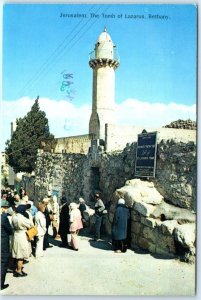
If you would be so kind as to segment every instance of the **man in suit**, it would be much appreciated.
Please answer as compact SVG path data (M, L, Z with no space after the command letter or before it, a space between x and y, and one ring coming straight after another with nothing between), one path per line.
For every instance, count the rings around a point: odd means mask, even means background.
M5 284L5 279L8 266L10 253L9 244L9 236L12 235L13 231L13 230L9 222L9 220L6 213L9 206L9 204L7 200L1 199L1 291L9 286L9 284Z

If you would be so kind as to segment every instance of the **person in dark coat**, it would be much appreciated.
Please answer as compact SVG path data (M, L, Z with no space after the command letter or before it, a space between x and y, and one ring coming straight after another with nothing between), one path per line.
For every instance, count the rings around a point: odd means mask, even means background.
M9 284L5 284L5 282L6 274L9 262L10 253L9 236L12 235L13 231L12 227L11 226L6 212L9 206L9 205L8 201L4 200L1 200L1 291L9 286Z
M69 220L70 216L69 215L69 207L67 203L67 199L64 197L63 196L61 200L62 204L62 205L60 209L60 220L58 234L60 235L61 239L62 243L61 241L60 247L67 247L68 245L67 239L67 235L69 232L69 225L70 227Z
M9 207L11 207L15 205L15 201L14 194L10 192L8 192L7 199L6 200L8 201L9 205Z
M129 216L129 210L126 206L125 204L125 200L121 198L121 199L118 200L118 202L114 216L112 227L112 236L114 251L117 253L126 252L127 248L127 228Z

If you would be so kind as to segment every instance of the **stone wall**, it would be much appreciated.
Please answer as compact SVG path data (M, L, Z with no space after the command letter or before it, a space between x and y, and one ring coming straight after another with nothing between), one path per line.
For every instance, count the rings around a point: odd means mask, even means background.
M35 177L34 175L30 175L28 176L23 174L22 177L22 179L20 183L21 183L20 185L24 187L30 200L35 200L35 192L36 194L35 187Z
M167 201L179 207L196 210L196 146L194 142L183 143L172 140L165 141L163 140L158 144L157 151L156 172L156 176L153 180L157 188L166 200ZM100 180L100 187L103 192L104 197L106 201L110 201L111 199L112 192L119 187L124 185L127 180L135 178L135 167L136 143L127 146L123 151L102 155L99 162L101 175Z
M78 200L78 197L82 195L85 188L84 185L85 172L86 168L82 167L87 163L87 156L80 154L57 154L43 153L38 155L37 165L35 173L35 195L36 199L41 199L47 195L48 191L52 191L57 193L59 199L64 191L69 202L76 201Z
M180 142L176 140L170 139L159 141L157 148L156 175L155 178L149 178L142 180L148 182L152 182L163 199L164 205L173 211L171 218L165 216L163 221L160 219L163 212L158 215L153 216L153 208L155 208L155 204L138 204L130 207L132 211L131 226L131 247L138 246L154 253L173 255L177 254L178 250L177 248L181 241L188 231L192 232L196 224L187 226L183 220L182 227L176 226L175 219L179 211L174 212L174 209L181 211L187 211L191 214L196 213L196 145L194 141ZM129 181L135 179L135 160L137 143L127 144L123 151L116 151L109 153L102 152L98 153L80 154L61 154L39 153L37 162L35 184L35 195L38 200L47 195L47 190L56 191L59 198L64 191L69 202L74 201L78 203L78 198L81 196L85 198L86 202L89 206L93 206L92 195L95 191L94 180L94 169L99 173L99 185L98 189L102 192L102 197L108 211L114 210L114 194ZM107 232L111 234L111 215L106 224ZM194 252L193 248L187 245L188 253ZM167 219L172 222L167 224L163 222ZM135 235L137 230L139 232L137 240ZM185 249L183 243L181 248L179 249ZM171 230L173 224L175 225Z
M119 151L108 153L100 153L95 155L67 154L53 154L45 153L39 154L37 163L36 174L36 185L39 190L35 191L41 195L45 195L50 185L53 190L59 191L59 196L63 190L68 198L74 200L81 196L85 197L87 202L91 200L91 195L94 191L93 182L93 172L92 168L98 168L100 176L99 188L103 195L104 202L109 206L113 192L118 188L124 185L127 180L135 178L135 169L136 143L132 143L126 147L123 151ZM156 187L163 196L167 202L171 203L177 206L191 210L196 210L196 146L194 142L183 143L172 140L162 140L158 145L157 151L156 172L156 176L153 180Z
M184 143L182 142L177 143L176 141L172 140L166 141L162 140L158 146L157 157L156 177L154 181L156 187L168 202L173 204L176 206L189 209L196 210L196 193L197 187L196 183L197 177L197 169L196 144L193 142Z
M88 150L91 144L91 136L87 134L86 135L74 136L60 138L56 138L55 140L56 144L55 146L54 153L74 153L87 154L88 152Z

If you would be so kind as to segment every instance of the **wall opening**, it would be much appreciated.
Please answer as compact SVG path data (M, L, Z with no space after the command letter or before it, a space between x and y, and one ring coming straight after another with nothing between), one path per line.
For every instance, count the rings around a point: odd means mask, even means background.
M91 170L92 172L91 177L92 187L93 193L97 193L95 192L100 191L100 185L99 187L100 179L100 172L98 167L92 167Z

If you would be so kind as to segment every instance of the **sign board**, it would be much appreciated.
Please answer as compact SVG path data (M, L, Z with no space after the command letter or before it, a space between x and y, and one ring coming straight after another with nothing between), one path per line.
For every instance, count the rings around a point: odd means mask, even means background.
M155 177L156 158L157 144L157 132L153 132L147 133L148 132L144 132L140 134L138 134L138 139L136 153L135 175L137 177Z

